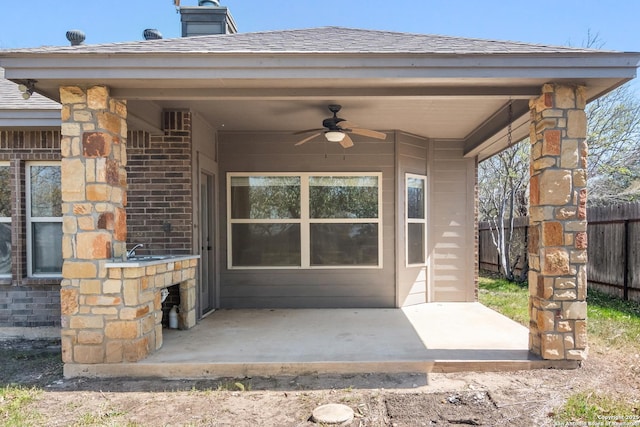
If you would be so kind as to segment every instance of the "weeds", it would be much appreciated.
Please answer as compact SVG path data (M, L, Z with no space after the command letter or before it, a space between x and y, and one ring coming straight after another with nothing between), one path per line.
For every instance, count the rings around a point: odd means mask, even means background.
M219 383L217 387L217 391L238 391L242 392L247 391L251 391L251 384L250 380L246 380L238 381L230 380L232 381L227 381Z
M562 423L575 422L593 423L599 425L635 425L640 422L640 403L637 402L634 404L610 395L601 394L596 391L591 390L573 394L568 398L566 402L554 416L554 421Z
M28 406L37 399L41 392L41 389L31 388L25 388L17 386L5 386L0 388L0 423L4 426L14 426L39 425L36 422L39 418L38 414L29 411Z

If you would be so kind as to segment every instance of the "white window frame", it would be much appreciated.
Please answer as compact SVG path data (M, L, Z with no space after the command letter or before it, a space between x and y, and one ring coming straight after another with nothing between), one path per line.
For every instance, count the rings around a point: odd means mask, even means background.
M228 172L226 185L227 197L227 269L232 270L289 270L312 269L383 269L383 263L383 191L382 172L376 172L247 172ZM246 224L265 223L285 223L300 224L301 244L301 266L233 266L232 251L232 224ZM300 218L270 219L231 219L231 177L252 177L254 176L277 177L300 177ZM309 177L322 177L323 176L350 177L372 176L378 179L378 218L310 218L309 205ZM378 225L378 265L340 265L314 266L310 264L311 258L310 225L314 223L374 223Z
M408 267L421 267L426 265L428 257L427 254L427 175L421 175L409 173L405 173L405 214L404 212L405 219L405 266ZM424 218L409 218L409 187L408 183L409 179L415 179L423 181L424 197L423 205ZM409 233L408 229L410 223L419 224L423 224L423 245L424 261L419 263L409 263Z
M36 166L57 166L61 168L61 161L31 161L26 163L25 168L25 200L26 204L25 208L26 218L26 236L27 258L27 271L28 277L32 277L36 278L41 277L62 277L62 271L58 274L53 273L41 274L42 273L34 274L33 271L33 261L32 224L35 222L52 223L56 222L63 223L63 217L38 217L34 220L31 215L31 167Z
M12 220L11 216L7 217L1 217L0 215L0 223L6 223L11 224ZM7 161L0 161L0 167L6 167L10 168L10 163ZM10 278L11 276L11 272L10 272L6 274L4 274L0 273L0 278ZM13 247L13 243L12 241L12 245Z

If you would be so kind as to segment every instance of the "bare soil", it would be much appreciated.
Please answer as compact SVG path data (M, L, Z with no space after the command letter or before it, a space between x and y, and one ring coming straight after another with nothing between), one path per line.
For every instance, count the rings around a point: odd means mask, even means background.
M491 373L368 375L315 376L172 381L153 379L138 380L122 379L99 380L79 379L63 379L58 346L44 342L0 342L0 386L15 384L38 387L43 390L27 409L37 421L33 425L45 424L49 426L87 425L198 426L315 426L309 419L313 408L326 403L341 403L351 407L357 416L351 426L432 426L437 425L534 426L563 425L554 422L553 414L571 394L584 390L610 394L629 401L640 399L640 355L614 350L594 351L579 370L543 370ZM2 424L2 404L0 400L0 424Z

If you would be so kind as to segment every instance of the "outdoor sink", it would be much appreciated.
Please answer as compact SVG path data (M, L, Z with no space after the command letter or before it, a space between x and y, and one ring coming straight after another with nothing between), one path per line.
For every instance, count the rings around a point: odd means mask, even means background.
M125 259L121 257L115 258L106 263L106 268L135 268L158 264L189 260L200 257L196 255L172 255L166 254L148 255L144 255L134 255Z
M171 257L171 255L135 255L130 257L129 258L128 256L127 261L148 261L161 260L166 259Z

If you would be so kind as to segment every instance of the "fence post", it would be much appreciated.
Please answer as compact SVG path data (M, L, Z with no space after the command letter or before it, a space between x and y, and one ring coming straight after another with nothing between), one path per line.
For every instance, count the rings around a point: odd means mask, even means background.
M623 290L623 297L626 302L629 298L629 286L630 262L630 248L629 221L627 218L624 222L624 237L625 245L624 267Z

